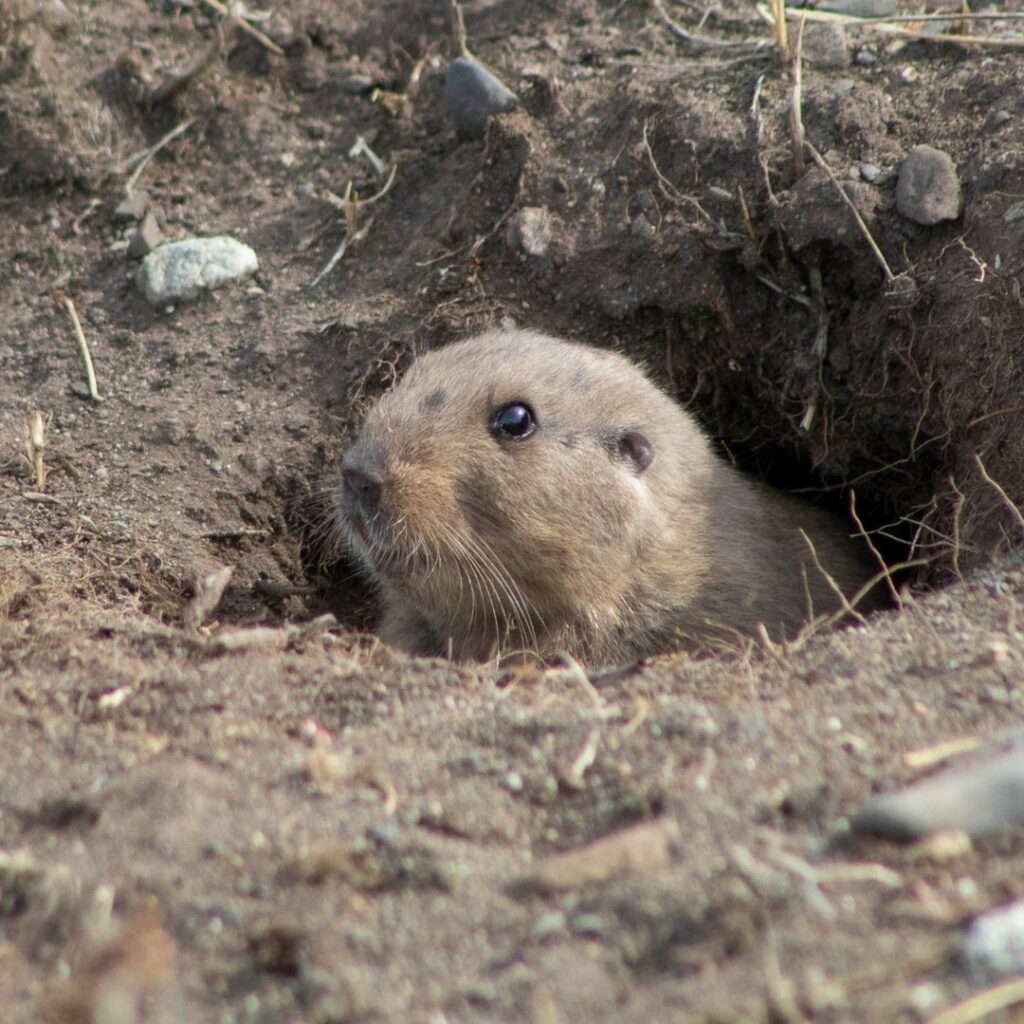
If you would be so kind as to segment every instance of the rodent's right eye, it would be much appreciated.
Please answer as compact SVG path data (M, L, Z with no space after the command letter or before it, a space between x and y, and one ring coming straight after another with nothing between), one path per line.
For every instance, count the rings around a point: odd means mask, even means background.
M523 402L513 402L498 408L491 419L491 432L496 437L517 440L524 440L533 434L537 426L535 416L532 409Z

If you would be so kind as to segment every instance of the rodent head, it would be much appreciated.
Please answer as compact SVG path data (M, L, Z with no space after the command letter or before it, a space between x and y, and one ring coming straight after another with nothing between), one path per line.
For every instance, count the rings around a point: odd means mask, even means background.
M353 549L382 585L386 598L396 596L417 611L442 646L450 642L457 658L485 658L504 651L532 649L551 656L545 648L590 631L613 629L630 597L631 586L659 532L669 528L658 492L676 488L681 437L701 453L705 446L680 409L622 356L524 331L502 331L485 334L424 355L414 363L402 381L373 408L343 464L339 519Z

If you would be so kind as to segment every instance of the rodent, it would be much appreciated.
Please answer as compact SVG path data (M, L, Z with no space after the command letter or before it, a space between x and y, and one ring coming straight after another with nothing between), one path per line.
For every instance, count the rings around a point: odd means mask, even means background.
M591 666L608 665L712 639L754 634L762 622L772 637L791 635L813 615L839 608L836 592L815 564L804 530L821 564L846 595L852 594L873 574L865 551L830 514L752 480L718 457L692 417L621 354L524 330L495 330L427 353L415 360L401 381L372 408L343 462L337 516L339 529L382 593L381 639L413 653L479 661L531 653L547 661L566 653Z

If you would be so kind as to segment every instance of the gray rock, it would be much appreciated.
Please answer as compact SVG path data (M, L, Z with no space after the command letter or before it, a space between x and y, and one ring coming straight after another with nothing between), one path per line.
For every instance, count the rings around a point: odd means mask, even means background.
M842 24L826 23L814 23L805 26L802 41L802 54L808 62L817 66L835 68L848 66L850 57L846 32Z
M862 179L869 183L876 183L882 174L882 169L877 165L869 163L863 163L858 167L859 174Z
M479 137L483 134L487 119L491 116L511 111L519 104L516 96L496 77L474 60L460 57L451 62L446 73L445 86L445 98L448 110L460 133L468 137Z
M826 0L826 2L820 5L821 9L854 17L888 17L897 13L898 9L898 0Z
M956 219L960 214L962 206L962 192L956 169L949 155L928 145L922 145L914 148L904 160L899 173L896 194L897 209L903 216L927 227L943 221Z
M140 223L131 233L129 238L128 255L133 258L142 258L157 248L163 242L164 237L153 212L149 211L145 215Z
M643 213L639 213L633 220L631 224L631 234L637 237L651 239L657 235L657 229L655 225L651 223Z
M899 792L874 798L858 810L851 820L851 828L858 834L874 835L900 842L912 842L942 831L962 831L975 838L1012 830L1024 826L1024 747L1018 747L1007 754L969 767L951 769Z
M196 238L163 245L145 257L136 276L136 283L151 304L161 306L177 301L195 299L204 291L214 289L232 281L247 278L258 270L258 258L250 247L226 236L208 238Z
M1024 902L1016 902L981 916L974 920L964 940L963 953L966 965L971 974L982 980L1024 973Z
M131 194L121 201L115 209L113 215L116 220L127 221L138 221L143 217L150 202L150 196L144 189Z
M549 248L553 233L551 218L547 209L542 207L527 207L518 211L509 218L506 230L506 241L510 248L518 249L531 256L544 256Z
M851 94L856 85L855 80L848 78L835 78L827 82L826 89L830 97L839 100L843 99Z

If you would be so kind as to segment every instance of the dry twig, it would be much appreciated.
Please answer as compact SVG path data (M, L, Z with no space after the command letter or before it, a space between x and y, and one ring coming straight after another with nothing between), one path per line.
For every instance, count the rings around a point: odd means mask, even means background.
M888 565L869 535L857 513L855 492L851 487L849 504L851 516L855 523L859 533L864 540L880 567L894 602L897 606L902 608L904 603L894 582Z
M775 41L781 60L786 61L789 57L789 47L786 4L785 0L769 0L770 12L767 19L772 22L775 32Z
M975 737L965 737L946 741L928 748L922 748L908 752L903 755L904 764L909 768L916 770L926 770L953 757L976 750L981 744L981 740Z
M974 459L984 480L996 490L1008 509L1014 517L1020 527L1024 530L1024 514L1022 514L1019 507L1014 503L1005 490L997 481L990 476L985 467L980 455L976 453Z
M373 169L378 176L383 177L388 169L386 162L381 159L372 149L362 135L357 135L356 141L349 150L347 154L349 158L355 159L362 155L371 165Z
M660 0L651 0L652 5L659 18L676 38L689 45L712 48L747 48L762 49L766 45L764 40L759 39L738 41L728 40L720 40L691 32L680 25L670 17Z
M958 22L1023 20L1024 15L1017 13L962 13L958 12L912 15L896 15L885 17L862 17L802 8L798 11L787 12L786 18L803 17L818 22L826 22L853 27L866 27L883 34L935 43L951 42L964 45L975 45L995 47L1024 48L1024 40L1020 37L998 37L959 33L937 34L899 27L902 23L923 24L938 22ZM778 0L772 0L767 4L757 4L758 14L769 23L777 25L775 9Z
M243 13L237 14L229 7L224 4L219 0L202 0L205 4L222 15L229 18L243 30L254 38L269 51L279 56L284 56L284 50L270 38L253 26Z
M121 174L137 164L133 173L126 183L124 190L126 195L131 195L141 173L150 160L163 148L174 139L183 133L195 123L196 118L190 118L181 123L161 138L152 146L135 154L123 163L119 169Z
M818 151L809 141L805 140L804 144L816 164L825 172L840 194L844 202L852 212L859 229L872 251L883 272L887 282L891 284L896 278L889 265L854 203L827 163Z
M819 558L814 543L804 530L800 529L800 533L810 550L812 558L816 568L839 599L844 615L854 616L862 625L866 625L866 618L855 609L835 579L826 571Z
M808 640L822 630L826 630L837 624L849 614L845 607L840 607L836 612L816 617L805 625L795 639L787 644L787 651L791 654L798 650ZM884 573L878 573L866 581L844 604L854 608L865 598L884 577ZM907 569L927 566L932 564L934 558L923 557L892 564L886 568L889 573L899 572Z
M42 414L39 410L33 410L26 418L26 457L35 479L35 486L41 490L45 487L47 472L44 462L45 436L46 427Z
M460 4L455 0L451 0L450 9L451 28L456 48L460 56L470 60L475 59L468 47L466 31L463 14Z
M668 201L675 205L690 204L709 222L714 223L713 219L696 199L679 191L664 175L658 166L648 139L648 122L645 118L642 128L642 145L652 170L658 182L659 189Z
M70 297L62 293L55 293L53 297L55 302L60 306L65 309L70 319L85 369L89 396L95 403L103 400L98 392L96 376L89 347L74 304Z
M998 1011L1024 1002L1024 979L1017 978L976 994L957 1004L941 1012L930 1020L929 1024L972 1024Z
M599 717L606 718L615 712L609 708L602 696L594 686L584 669L576 659L566 651L561 651L558 656L567 663L569 676L578 682L593 704Z
M595 762L600 739L600 733L599 729L593 729L579 753L568 768L563 772L563 780L571 789L580 790L584 788L584 776L586 772Z
M373 222L372 216L363 226L358 226L359 210L380 200L390 189L395 179L398 165L394 164L384 185L378 192L365 200L353 198L352 181L347 182L344 195L340 197L331 195L332 201L343 214L346 226L346 234L326 265L311 281L309 287L314 287L329 274L346 253L350 247L365 238Z
M791 67L792 87L790 95L789 125L796 177L802 177L805 171L805 162L803 152L805 133L802 121L802 42L805 19L801 18L798 24L797 39L793 51ZM777 0L784 7L785 0Z

